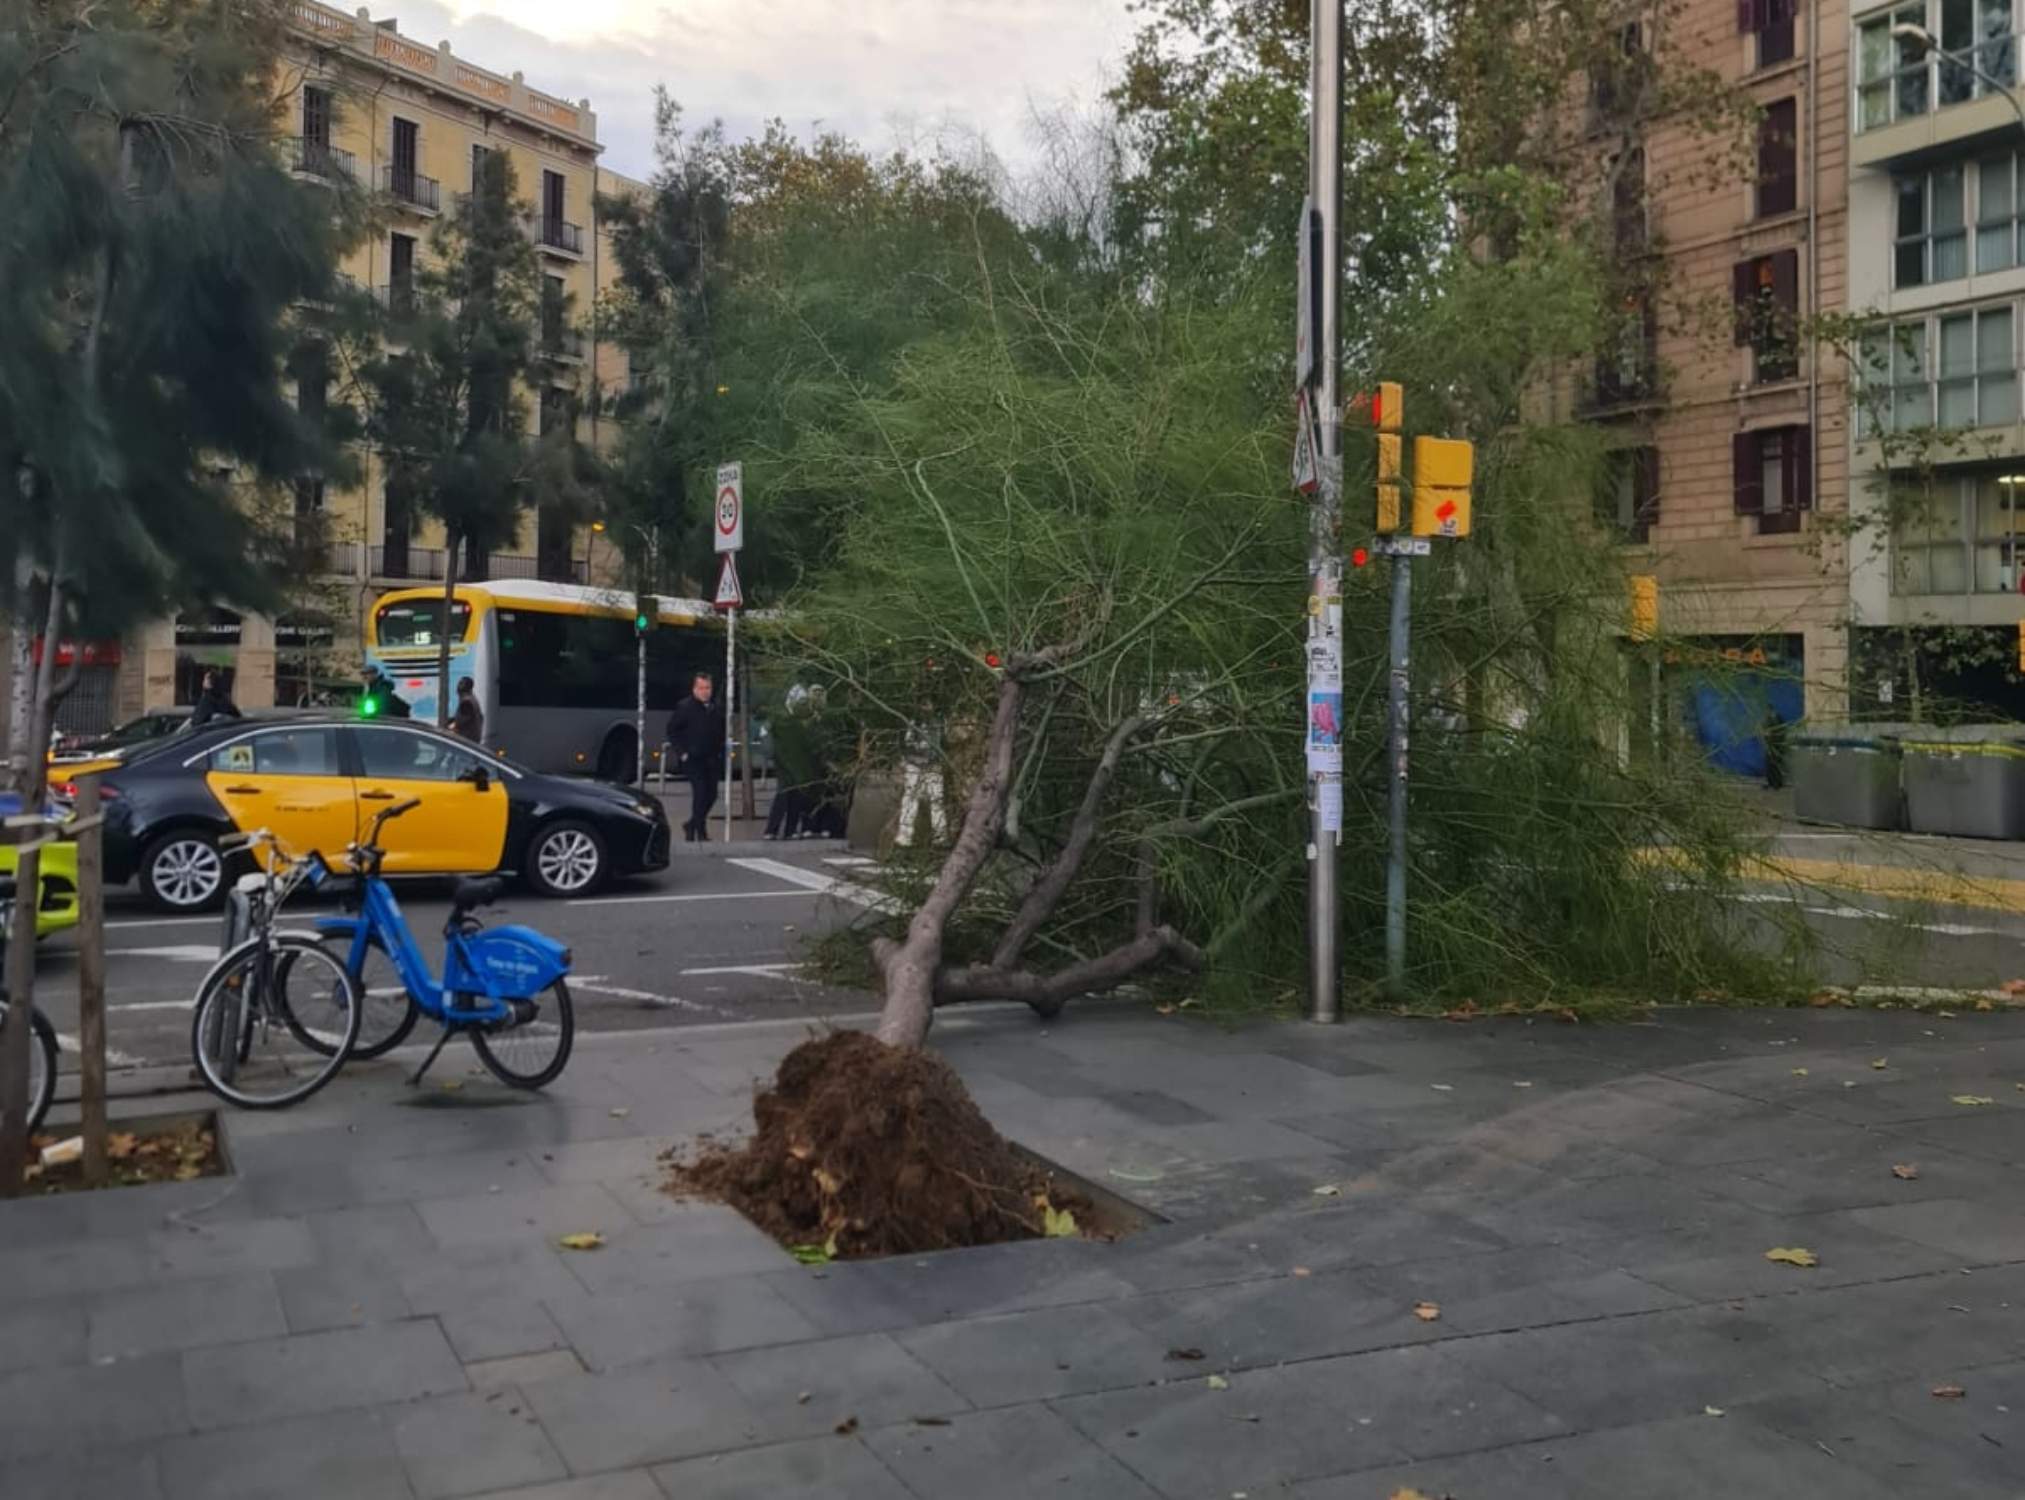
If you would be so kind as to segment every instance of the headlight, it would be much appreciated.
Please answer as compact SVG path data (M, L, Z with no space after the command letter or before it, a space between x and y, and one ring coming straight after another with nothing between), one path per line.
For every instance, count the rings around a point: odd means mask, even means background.
M637 801L632 804L634 811L643 816L651 818L655 817L660 810L660 804Z

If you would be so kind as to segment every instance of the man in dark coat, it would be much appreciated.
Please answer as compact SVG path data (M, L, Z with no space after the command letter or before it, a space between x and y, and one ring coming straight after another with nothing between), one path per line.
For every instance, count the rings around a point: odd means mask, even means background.
M203 675L199 697L190 716L190 725L193 730L203 728L215 718L242 718L241 713L219 680L216 671L207 670Z
M722 707L713 703L714 683L709 672L696 672L690 693L669 715L666 736L679 773L692 783L692 813L683 826L686 842L708 841L707 818L717 798L724 765L726 726Z
M482 708L476 697L474 680L467 675L458 680L456 705L452 722L453 732L475 744L482 744L484 723Z

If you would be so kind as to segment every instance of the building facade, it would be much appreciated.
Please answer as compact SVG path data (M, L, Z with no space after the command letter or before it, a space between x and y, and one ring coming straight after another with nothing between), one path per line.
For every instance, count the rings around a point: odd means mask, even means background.
M645 192L645 186L600 167L596 117L588 100L567 101L455 55L447 42L425 46L362 8L352 14L308 0L291 0L292 37L280 80L288 161L305 184L365 187L383 210L343 264L346 277L396 309L431 256L432 232L472 185L487 152L505 152L512 161L528 234L539 254L546 295L539 383L525 394L532 433L560 420L576 424L578 440L600 447L612 434L593 394L620 388L629 377L626 353L597 336L596 299L617 277L609 237L596 218L597 195ZM220 608L193 611L135 632L63 716L78 727L156 706L193 701L205 669L222 671L244 707L304 701L357 680L364 620L374 601L388 590L444 581L445 555L440 525L389 503L384 457L364 448L358 484L345 488L305 479L293 496L301 575L291 580L289 606L270 619ZM613 571L601 540L557 515L530 513L516 546L459 563L465 576L583 581ZM297 403L326 399L327 392L297 383Z
M1859 371L1853 443L1852 635L1859 700L1899 718L1929 710L1929 693L2019 715L2025 704L2014 682L2025 590L2019 496L2025 485L2025 419L2019 371L2025 362L2025 142L2021 142L2018 35L2025 13L2014 0L1906 0L1899 4L1851 6L1849 301L1868 318L1852 353Z
M1610 351L1576 395L1577 413L1603 426L1621 455L1615 490L1599 498L1599 517L1622 538L1628 573L1658 577L1659 627L1676 646L1667 662L1675 696L1694 708L1699 695L1741 692L1754 714L1832 718L1845 712L1848 573L1843 543L1848 471L1847 383L1840 353L1816 334L1815 315L1846 305L1847 15L1822 0L1685 0L1644 9L1625 26L1624 49L1648 49L1661 73L1706 69L1756 106L1724 132L1680 109L1657 111L1629 144L1608 147L1620 270L1645 259L1654 270L1622 349ZM1610 108L1593 80L1591 109Z

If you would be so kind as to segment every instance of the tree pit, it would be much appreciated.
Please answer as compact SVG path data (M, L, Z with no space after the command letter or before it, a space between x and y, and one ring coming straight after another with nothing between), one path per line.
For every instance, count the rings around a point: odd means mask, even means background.
M26 1196L91 1191L98 1187L124 1187L193 1180L224 1175L230 1170L219 1138L215 1114L181 1114L113 1122L107 1134L108 1177L103 1185L87 1182L81 1157L59 1150L55 1161L44 1164L44 1150L69 1145L71 1132L38 1133L30 1138L30 1157L24 1178Z
M1071 1235L1108 1240L1139 1226L1108 1194L1099 1199L1007 1141L986 1121L959 1076L939 1057L920 1049L892 1047L863 1032L839 1031L802 1043L784 1057L771 1084L754 1099L755 1134L736 1146L707 1139L687 1160L670 1151L668 1192L726 1202L804 1261L870 1258Z

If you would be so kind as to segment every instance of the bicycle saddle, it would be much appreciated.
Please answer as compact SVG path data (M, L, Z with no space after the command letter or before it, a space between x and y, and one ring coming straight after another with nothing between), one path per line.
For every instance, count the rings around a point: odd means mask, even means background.
M466 878L458 880L453 892L452 901L454 911L459 917L479 907L490 905L499 899L505 888L507 882L499 876L479 879Z

